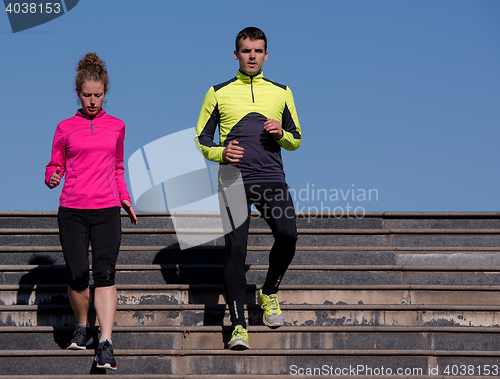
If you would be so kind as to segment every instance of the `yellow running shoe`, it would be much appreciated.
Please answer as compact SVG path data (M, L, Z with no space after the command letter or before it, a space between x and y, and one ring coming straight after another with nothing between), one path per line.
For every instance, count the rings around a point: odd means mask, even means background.
M240 325L236 325L236 326L232 333L231 339L228 343L228 345L229 349L234 350L245 350L251 348L249 347L248 338L248 334L247 330Z
M282 312L279 305L277 294L267 295L263 294L261 287L258 294L258 300L264 313L263 314L263 322L271 328L277 328L281 326L284 321L283 317Z

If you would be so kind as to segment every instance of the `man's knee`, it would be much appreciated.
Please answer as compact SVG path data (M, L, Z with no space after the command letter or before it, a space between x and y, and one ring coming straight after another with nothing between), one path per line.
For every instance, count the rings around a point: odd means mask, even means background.
M297 241L298 237L297 231L294 229L286 229L288 230L283 230L278 232L276 236L276 240L283 244L291 245L295 245Z

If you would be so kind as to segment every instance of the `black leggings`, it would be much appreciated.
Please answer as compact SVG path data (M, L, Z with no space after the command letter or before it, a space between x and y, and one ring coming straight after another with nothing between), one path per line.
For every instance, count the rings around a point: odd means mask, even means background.
M294 256L297 238L296 219L293 203L289 192L285 183L274 182L270 183L250 184L245 185L248 211L248 216L245 222L234 230L225 235L225 251L224 282L226 295L230 313L230 318L233 326L238 325L246 326L244 314L244 305L247 286L245 271L245 263L247 252L248 231L250 222L250 212L252 203L256 207L271 229L275 240L269 254L269 267L264 285L263 292L268 294L277 293L282 278Z
M120 207L116 207L100 209L77 209L60 207L58 214L59 233L64 256L69 273L69 287L80 292L89 287L89 240L92 247L92 268L95 287L107 287L115 284L115 267L119 251L121 236L121 224Z

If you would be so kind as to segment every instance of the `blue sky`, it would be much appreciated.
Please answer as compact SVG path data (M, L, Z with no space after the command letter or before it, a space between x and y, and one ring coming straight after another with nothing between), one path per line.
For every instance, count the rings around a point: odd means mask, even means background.
M267 33L269 58L262 68L266 77L289 86L293 91L303 134L302 146L296 151L283 153L288 184L296 192L296 207L305 211L323 207L342 209L360 207L368 211L500 211L500 180L498 172L500 127L500 2L495 0L461 1L383 1L283 0L246 2L217 0L176 2L168 0L133 1L113 0L82 0L72 11L50 22L24 32L12 33L6 12L0 13L0 105L2 132L0 155L3 174L0 189L0 210L57 210L60 189L50 190L43 184L44 168L49 161L53 134L57 123L72 116L79 106L74 88L75 66L84 53L95 51L107 64L110 77L110 90L106 97L106 111L126 122L125 160L143 146L159 138L195 126L204 95L210 86L227 80L235 75L239 64L233 59L234 39L238 31L247 26L258 26ZM312 196L312 188L330 194L323 204ZM164 164L182 165L183 157L181 153L177 161ZM357 196L370 190L372 199Z

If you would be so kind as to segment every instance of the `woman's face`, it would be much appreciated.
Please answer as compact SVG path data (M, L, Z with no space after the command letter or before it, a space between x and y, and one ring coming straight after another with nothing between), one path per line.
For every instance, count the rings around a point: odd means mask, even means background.
M80 90L77 89L77 94L80 100L82 107L83 112L90 116L95 116L101 109L105 95L104 90L104 86L102 82L89 81L85 81L82 85Z

